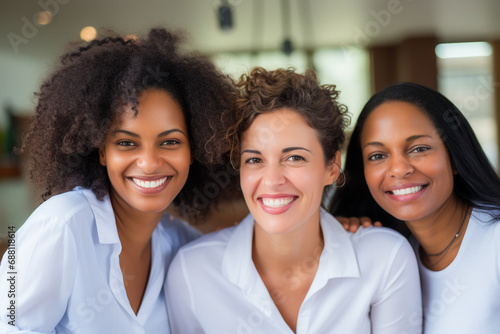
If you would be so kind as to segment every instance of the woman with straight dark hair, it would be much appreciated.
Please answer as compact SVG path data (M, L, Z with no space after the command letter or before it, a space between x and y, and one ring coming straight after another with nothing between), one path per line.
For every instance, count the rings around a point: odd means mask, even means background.
M412 83L402 83L389 87L373 96L364 107L359 117L348 146L345 168L347 179L346 185L335 192L330 207L330 213L343 216L366 216L402 231L402 221L412 234L413 244L419 263L423 297L425 333L500 333L500 243L500 179L489 162L468 122L456 106L440 93L426 87Z

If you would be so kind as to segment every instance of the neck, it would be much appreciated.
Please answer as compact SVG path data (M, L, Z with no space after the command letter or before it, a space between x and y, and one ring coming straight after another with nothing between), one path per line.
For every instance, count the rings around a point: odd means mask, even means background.
M273 271L286 271L293 267L302 266L306 263L310 264L312 259L318 262L323 246L323 237L319 221L319 210L311 219L308 223L304 224L295 230L282 235L273 235L268 233L264 230L256 223L255 225L252 252L253 261L261 274L269 269Z
M122 246L122 252L129 252L137 255L138 256L144 252L150 250L150 245L151 237L160 220L163 213L146 213L136 210L125 204L114 192L110 192L110 198L115 216L117 229Z
M453 261L457 254L467 227L470 211L466 204L453 197L446 203L434 214L417 221L405 222L419 243L422 249L420 255L423 263L431 270L441 270L447 267ZM428 254L435 254L430 256Z

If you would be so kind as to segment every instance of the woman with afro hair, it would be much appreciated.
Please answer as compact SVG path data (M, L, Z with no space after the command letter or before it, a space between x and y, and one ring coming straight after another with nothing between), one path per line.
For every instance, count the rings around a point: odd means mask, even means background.
M14 313L9 301L2 299L0 333L169 333L169 324L163 287L168 266L179 247L199 236L199 232L165 212L172 202L184 217L203 219L218 198L211 193L200 206L196 199L210 181L207 175L217 173L230 180L235 175L225 170L220 157L225 148L221 139L225 127L220 116L223 111L232 108L232 81L220 73L206 56L181 50L182 35L155 27L144 39L128 39L113 35L92 42L62 56L59 63L40 88L35 114L21 150L28 158L30 178L42 191L45 202L38 207L16 234L16 296ZM7 296L12 282L2 279L0 285L1 296ZM5 257L0 268L1 278L9 277L8 263Z

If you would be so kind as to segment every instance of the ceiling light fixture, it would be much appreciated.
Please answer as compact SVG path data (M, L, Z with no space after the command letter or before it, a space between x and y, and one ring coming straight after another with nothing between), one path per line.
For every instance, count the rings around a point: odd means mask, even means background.
M466 43L442 43L437 45L435 49L436 56L441 59L456 58L476 57L489 56L492 54L492 48L490 43L484 42L468 42Z
M97 32L95 28L91 26L86 26L81 30L80 35L81 39L87 42L89 42L96 38L97 34Z
M289 1L287 0L281 0L282 14L282 28L284 36L284 40L282 44L282 50L288 57L293 51L293 45L290 36L291 36L290 15L290 10Z
M233 26L232 13L232 8L227 1L228 0L221 0L221 2L217 10L217 15L219 23L221 30L226 31L232 30Z
M52 13L48 11L43 11L39 12L36 19L38 24L42 25L46 25L50 23L52 19Z

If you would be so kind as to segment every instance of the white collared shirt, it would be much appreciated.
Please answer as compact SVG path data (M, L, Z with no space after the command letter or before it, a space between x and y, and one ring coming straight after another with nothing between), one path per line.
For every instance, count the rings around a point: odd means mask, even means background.
M10 268L5 256L0 266L0 319L0 333L170 333L163 287L166 273L166 269L179 247L199 236L199 232L191 228L185 223L165 214L152 235L152 258L149 279L142 303L137 315L132 310L125 291L126 280L135 278L122 273L119 263L121 248L112 207L108 197L99 202L90 190L77 189L53 197L38 207L30 217L16 233L15 246L16 255L14 271ZM14 299L16 328L8 324L12 319L7 308ZM7 298L11 283L5 278L15 276L15 298Z
M321 215L321 226L324 238L324 245L316 275L300 308L296 329L296 333L387 334L420 333L422 317L420 287L417 265L414 253L406 239L394 231L384 228L361 228L354 234L345 231L339 222L323 209ZM216 334L251 333L293 333L280 314L252 261L252 244L254 220L250 214L237 226L207 235L181 248L170 266L166 283L166 294L172 333L177 334L205 333ZM303 269L307 270L308 263L303 263Z
M432 271L425 267L420 260L418 242L413 237L412 242L419 262L422 287L424 318L424 334L440 334L444 333L463 334L477 333L484 334L500 334L500 221L491 221L491 217L486 212L473 209L471 216L458 252L453 262L444 269L439 271Z

